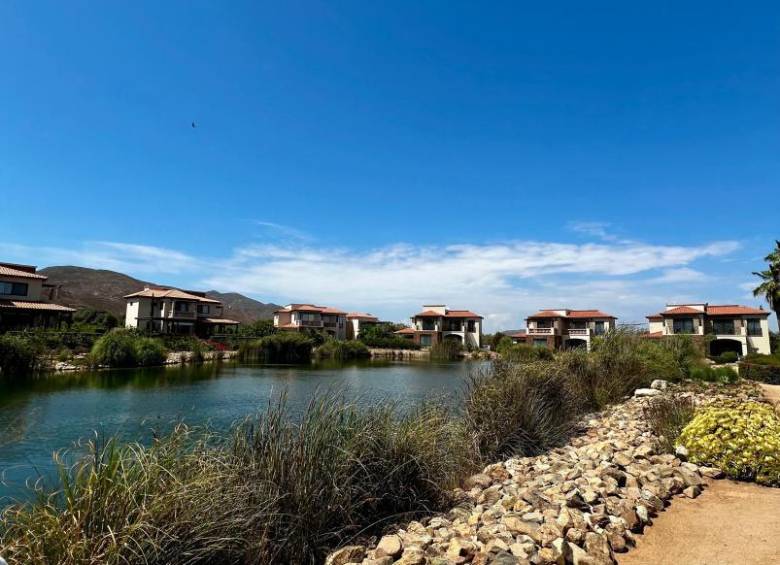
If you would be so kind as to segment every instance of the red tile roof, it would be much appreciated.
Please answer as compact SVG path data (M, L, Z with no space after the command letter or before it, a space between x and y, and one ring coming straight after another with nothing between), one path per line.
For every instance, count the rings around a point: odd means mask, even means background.
M75 309L56 304L30 301L8 300L0 300L0 308L5 309L33 310L44 311L75 312Z
M435 311L427 310L414 315L413 317L437 317L460 318L483 318L482 316L471 311L467 310L446 310L444 315Z
M707 305L707 314L711 316L724 315L762 315L769 316L769 312L765 310L739 305L713 305L711 306Z
M378 321L378 318L369 313L356 312L352 312L347 314L347 319L358 319L370 321Z
M561 309L566 314L560 314L559 312L551 310L541 310L525 319L546 318L585 319L594 318L616 318L611 315L596 309L579 310Z
M124 296L125 299L138 297L153 298L169 298L177 300L186 300L216 304L221 304L220 301L199 296L176 289L164 288L148 288L141 291Z
M659 313L663 316L668 315L696 314L704 314L703 310L699 310L688 306L679 306Z
M395 331L394 333L397 334L414 334L418 331L413 328L411 328L407 327L400 330Z
M217 318L202 318L198 320L207 324L231 325L237 325L241 323L231 319Z
M505 336L512 338L513 337L525 337L529 334L527 334L527 330L523 329L520 330L504 332L503 332Z
M289 306L275 311L275 313L304 312L318 312L324 314L338 314L342 315L347 313L343 311L332 307L318 306L310 304L290 304Z
M346 312L332 307L322 307L321 312L321 313L326 314L346 315Z
M40 275L35 273L35 267L23 265L18 265L6 263L0 263L0 275L41 280L46 280L47 276Z

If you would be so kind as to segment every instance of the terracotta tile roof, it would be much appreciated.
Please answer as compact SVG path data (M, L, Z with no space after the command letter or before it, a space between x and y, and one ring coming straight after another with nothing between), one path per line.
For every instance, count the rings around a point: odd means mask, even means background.
M7 309L33 310L46 311L75 312L75 309L56 304L30 301L8 300L0 300L0 308Z
M42 280L46 280L47 276L40 275L35 273L35 267L23 265L19 265L4 263L0 263L0 275ZM31 271L27 269L33 269Z
M378 318L369 313L352 312L347 314L347 319L358 319L370 321L378 321Z
M483 318L482 316L471 311L467 310L446 310L444 315L435 311L427 310L414 315L413 317L437 317L460 318L468 317L473 318Z
M659 314L663 316L668 315L696 314L700 315L705 313L701 310L696 309L689 306L678 306L664 311Z
M513 337L525 337L528 335L526 329L522 329L520 330L516 330L512 331L502 332L505 336L512 338Z
M321 313L326 314L346 315L346 312L336 308L330 307L321 307Z
M596 309L577 310L563 309L559 309L566 314L560 314L559 312L552 310L542 310L528 317L527 319L544 318L563 318L567 319L600 318L614 318L616 317Z
M769 316L769 312L765 310L739 305L715 305L709 306L708 304L706 311L709 316L728 315L760 315Z
M220 301L207 298L188 293L177 289L163 288L148 288L141 291L124 296L125 299L138 297L155 298L168 298L180 300L188 300L202 302L206 303L221 304Z
M394 333L397 334L414 334L418 331L413 328L411 328L407 327L400 330L395 331Z
M332 307L318 306L310 304L291 304L288 306L277 310L276 313L303 312L317 312L325 314L347 314L343 311Z
M229 319L217 318L202 318L197 321L203 322L209 324L237 325L241 323L237 321Z

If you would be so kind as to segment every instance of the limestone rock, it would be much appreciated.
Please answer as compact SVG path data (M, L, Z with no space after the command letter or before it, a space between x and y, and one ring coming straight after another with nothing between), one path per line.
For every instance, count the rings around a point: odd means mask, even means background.
M390 557L395 558L401 555L403 548L403 544L400 537L396 535L389 535L382 537L376 548L375 553L376 557Z
M345 565L349 563L359 563L365 558L365 547L361 546L345 546L333 552L326 558L325 565Z

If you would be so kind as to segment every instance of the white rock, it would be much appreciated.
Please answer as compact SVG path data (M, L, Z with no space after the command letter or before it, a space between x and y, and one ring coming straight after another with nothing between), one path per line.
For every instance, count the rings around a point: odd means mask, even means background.
M651 385L650 385L652 389L663 391L667 390L668 385L667 381L666 381L662 379L656 379L652 381Z
M634 397L647 397L656 396L662 394L660 390L655 389L651 388L641 388L635 390Z

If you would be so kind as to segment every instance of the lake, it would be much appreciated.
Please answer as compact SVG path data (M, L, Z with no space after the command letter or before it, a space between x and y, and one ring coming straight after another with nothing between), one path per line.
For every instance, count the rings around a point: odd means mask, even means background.
M344 365L279 366L234 364L212 364L58 374L13 385L0 383L0 472L3 478L0 487L0 506L7 504L10 497L24 496L24 482L42 475L50 478L53 471L52 452L73 446L76 441L98 434L107 435L119 434L126 439L148 441L154 431L167 431L178 421L194 424L208 424L217 429L228 429L234 422L265 408L269 400L286 391L291 411L299 412L318 390L336 390L364 405L392 399L404 406L429 398L451 403L471 371L482 364L467 362L440 364L423 362L401 363L371 361Z

